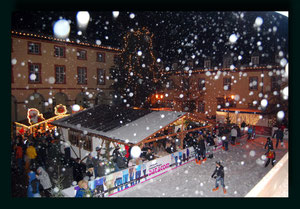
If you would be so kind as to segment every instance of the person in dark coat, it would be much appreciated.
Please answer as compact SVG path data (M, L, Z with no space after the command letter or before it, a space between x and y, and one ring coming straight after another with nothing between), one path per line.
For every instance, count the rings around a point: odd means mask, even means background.
M47 152L47 148L46 141L47 140L43 139L39 146L40 146L38 150L38 154L40 161L41 166L46 167Z
M126 167L126 163L122 156L118 156L117 159L116 163L119 169L122 170L120 169L125 169Z
M83 178L83 167L80 161L80 158L77 158L74 163L73 166L73 180L77 182L81 181Z
M283 137L284 133L283 133L282 129L278 128L274 133L272 138L274 138L276 135L276 149L277 149L279 141L279 139L281 143L281 147L283 147Z
M99 163L97 167L97 174L98 176L96 177L100 177L105 176L105 166L104 162L99 161Z
M113 152L113 161L115 165L115 171L119 171L121 169L126 168L126 164L121 153L119 151L120 147L118 145Z
M200 165L203 160L204 163L206 160L206 149L204 137L201 135L200 134L199 140L197 144L197 149L196 147L197 153L198 163L196 160L196 163ZM202 161L201 160L202 157Z
M242 135L244 135L246 124L244 120L241 124L241 127Z
M268 159L265 165L265 167L267 167L271 161L272 165L273 166L274 166L276 154L273 149L269 149L271 150L268 150L265 154Z
M153 160L154 158L153 152L152 152L151 148L148 148L147 152L145 156L145 158L149 161Z
M15 157L17 162L18 167L18 171L21 173L23 173L24 168L23 167L23 153L22 144L20 143L18 143L15 149L16 149Z
M90 153L87 158L86 162L86 166L89 168L94 167L94 158L93 158L91 153Z
M267 141L264 147L265 150L267 147L267 150L273 149L273 143L270 137L267 137Z
M227 191L226 192L224 181L225 174L224 173L224 168L218 160L216 163L216 167L211 177L211 178L215 178L216 179L215 188L214 187L212 191L217 191L219 188L219 184L218 182L220 181L223 188L223 191L225 195Z

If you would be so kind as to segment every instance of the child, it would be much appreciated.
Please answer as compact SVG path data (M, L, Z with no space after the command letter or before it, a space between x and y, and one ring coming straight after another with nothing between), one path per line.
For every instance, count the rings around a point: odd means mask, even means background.
M273 167L274 165L276 155L273 149L268 150L265 154L266 155L268 159L265 165L265 167L267 167L271 160L272 164Z

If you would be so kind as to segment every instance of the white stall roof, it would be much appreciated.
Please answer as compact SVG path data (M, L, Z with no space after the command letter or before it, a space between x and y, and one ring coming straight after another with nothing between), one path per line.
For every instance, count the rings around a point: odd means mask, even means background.
M147 137L158 131L162 128L175 121L187 113L183 112L169 111L153 111L137 119L130 122L107 131L100 131L96 129L89 128L73 124L67 122L67 119L54 121L53 124L67 128L70 128L87 133L91 133L96 135L103 136L113 139L119 140L123 142L135 144L141 141ZM80 121L77 122L80 124Z
M109 131L105 133L104 132L105 136L116 139L122 139L135 144L141 141L170 123L176 120L185 114L184 112L164 111L154 111L138 119L119 128L112 130Z

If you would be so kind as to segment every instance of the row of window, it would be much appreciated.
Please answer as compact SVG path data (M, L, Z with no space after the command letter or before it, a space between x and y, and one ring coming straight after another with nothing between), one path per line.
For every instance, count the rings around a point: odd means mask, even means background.
M233 63L232 58L225 58L223 61L223 67L227 68L231 67L231 66ZM251 63L254 65L259 65L259 56L252 56L251 59ZM204 68L211 69L212 65L211 64L211 60L205 60L204 63Z
M88 151L92 151L92 137L88 135L84 135L83 133L76 131L71 131L70 129L69 134L69 139L70 143L74 146L80 147Z
M33 84L40 84L42 83L41 72L41 63L28 63L29 68L28 83ZM55 81L52 82L51 80L47 81L50 83L61 84L66 84L66 66L62 65L56 65L54 66L55 72ZM83 85L87 84L87 68L85 67L77 67L77 84L79 84ZM97 85L105 85L105 78L106 80L105 74L105 70L103 69L97 69ZM12 78L12 83L13 81L13 76Z
M258 77L256 76L252 76L254 77L249 77L249 90L258 90ZM272 76L271 79L271 89L273 90L271 91L280 89L280 83L279 81L280 77ZM223 84L224 90L231 90L231 78L229 77L227 78L223 78ZM189 79L185 78L182 78L181 81L181 85L183 90L188 90L190 87ZM198 90L205 90L205 78L199 78L198 83ZM170 90L175 88L174 82L175 81L171 80L167 83L166 88Z
M32 42L28 42L28 54L35 55L41 55L41 43ZM66 58L66 49L64 46L60 46L54 45L54 55L55 57ZM87 60L87 50L79 49L77 49L77 59L80 60ZM97 52L96 55L96 61L99 62L105 62L105 53L103 52ZM114 63L117 58L115 56L114 58Z

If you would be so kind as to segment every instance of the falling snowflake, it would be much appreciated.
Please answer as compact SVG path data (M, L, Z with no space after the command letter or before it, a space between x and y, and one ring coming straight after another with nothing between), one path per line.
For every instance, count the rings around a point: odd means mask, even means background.
M112 13L114 18L117 18L119 15L119 11L113 11Z
M261 17L257 17L255 20L254 26L256 27L260 27L263 23L263 19Z
M30 80L32 80L32 81L36 80L37 77L36 74L30 74L30 78L29 76Z
M99 45L101 45L101 40L96 40L96 44Z
M11 64L14 65L17 63L17 58L16 60L15 58L11 60Z
M232 43L232 44L236 42L238 38L236 34L231 34L229 38L230 43Z
M277 118L280 120L282 120L283 119L285 115L283 111L279 111L277 114Z
M266 160L267 159L266 155L262 155L261 158L261 160Z
M136 18L135 17L135 14L133 13L132 13L128 16L132 19Z

